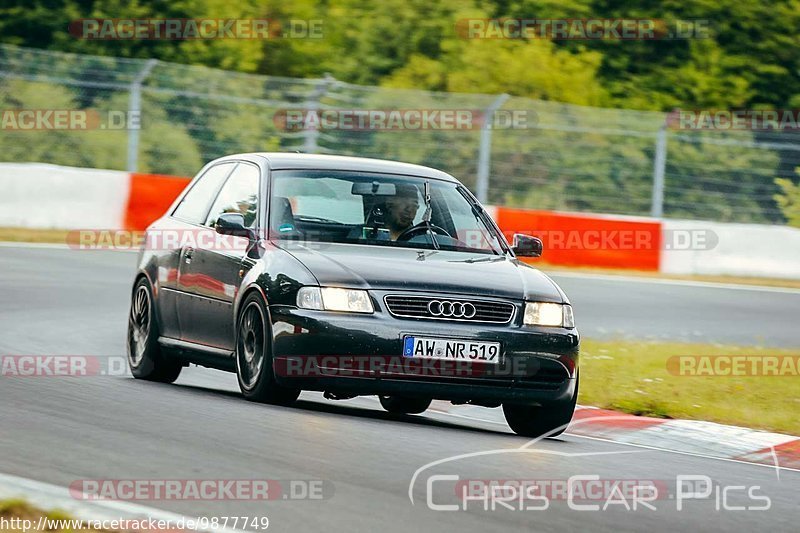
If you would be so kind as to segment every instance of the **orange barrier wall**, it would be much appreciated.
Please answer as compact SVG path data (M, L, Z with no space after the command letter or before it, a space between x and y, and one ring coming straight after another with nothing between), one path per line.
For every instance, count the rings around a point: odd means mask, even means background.
M510 243L514 233L524 233L542 238L544 245L544 253L541 259L531 259L532 264L541 263L569 266L586 266L658 271L660 262L662 224L658 221L631 219L621 219L596 215L565 213L496 207L493 216ZM164 213L189 182L190 178L133 173L130 180L130 191L125 219L126 229L142 230Z
M603 267L655 271L659 270L661 250L661 221L626 219L584 214L565 213L496 207L495 219L510 243L514 233L524 233L541 238L544 245L544 252L541 259L533 259L530 263L543 262L554 265Z
M130 178L130 189L124 223L126 229L135 230L143 230L151 223L163 215L176 198L191 180L190 178L148 174L131 173Z

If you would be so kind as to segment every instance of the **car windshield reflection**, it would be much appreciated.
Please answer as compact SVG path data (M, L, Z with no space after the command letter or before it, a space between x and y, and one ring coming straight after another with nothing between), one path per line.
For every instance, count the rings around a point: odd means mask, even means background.
M489 254L504 254L496 231L489 225L481 207L456 183L409 176L339 171L284 170L273 172L269 232L272 239L432 249Z

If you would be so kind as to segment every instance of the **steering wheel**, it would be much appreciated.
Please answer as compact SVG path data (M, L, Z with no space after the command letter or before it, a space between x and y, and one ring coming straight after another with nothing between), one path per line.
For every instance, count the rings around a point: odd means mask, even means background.
M429 228L434 233L452 238L450 234L442 227L432 224L429 225L424 222L419 223L406 229L397 237L396 241L407 241L417 236L428 232Z

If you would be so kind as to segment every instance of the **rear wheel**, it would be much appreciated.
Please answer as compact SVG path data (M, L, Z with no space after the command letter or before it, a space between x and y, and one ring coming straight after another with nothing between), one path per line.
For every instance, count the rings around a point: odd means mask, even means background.
M537 438L542 436L553 437L560 435L565 431L573 416L577 400L579 382L577 377L575 391L572 399L565 402L544 404L540 406L535 406L508 404L503 404L503 409L506 420L510 428L519 435L532 438Z
M301 390L280 386L275 379L271 349L271 333L267 319L266 306L260 296L255 292L247 296L242 304L237 324L236 359L237 376L241 392L247 400L265 403L290 404L298 398Z
M127 339L127 350L129 366L132 374L135 378L166 383L172 383L178 378L183 366L181 362L172 359L165 355L158 344L158 323L155 315L151 288L146 278L141 278L134 288L129 316Z
M413 398L398 396L379 396L382 407L388 412L398 414L418 414L424 412L430 405L433 400L424 398Z

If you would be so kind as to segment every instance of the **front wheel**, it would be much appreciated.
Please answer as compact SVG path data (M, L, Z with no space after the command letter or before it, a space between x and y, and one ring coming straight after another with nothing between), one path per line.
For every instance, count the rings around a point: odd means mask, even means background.
M425 411L430 405L433 400L424 398L413 398L398 396L379 396L380 402L383 408L388 412L396 414L419 414Z
M181 362L173 360L165 355L158 344L158 325L155 314L151 288L146 278L141 278L134 287L129 315L127 338L127 349L128 361L131 372L134 378L165 383L172 383L178 378L183 366Z
M301 390L280 386L275 379L271 349L271 333L267 319L266 306L258 293L251 293L242 304L237 324L236 359L236 372L241 392L247 400L265 403L290 404L298 398Z
M546 404L539 406L535 406L508 404L503 404L503 411L508 425L516 434L530 438L547 437L554 437L560 435L565 431L573 416L577 401L579 381L577 377L573 399L563 402Z

